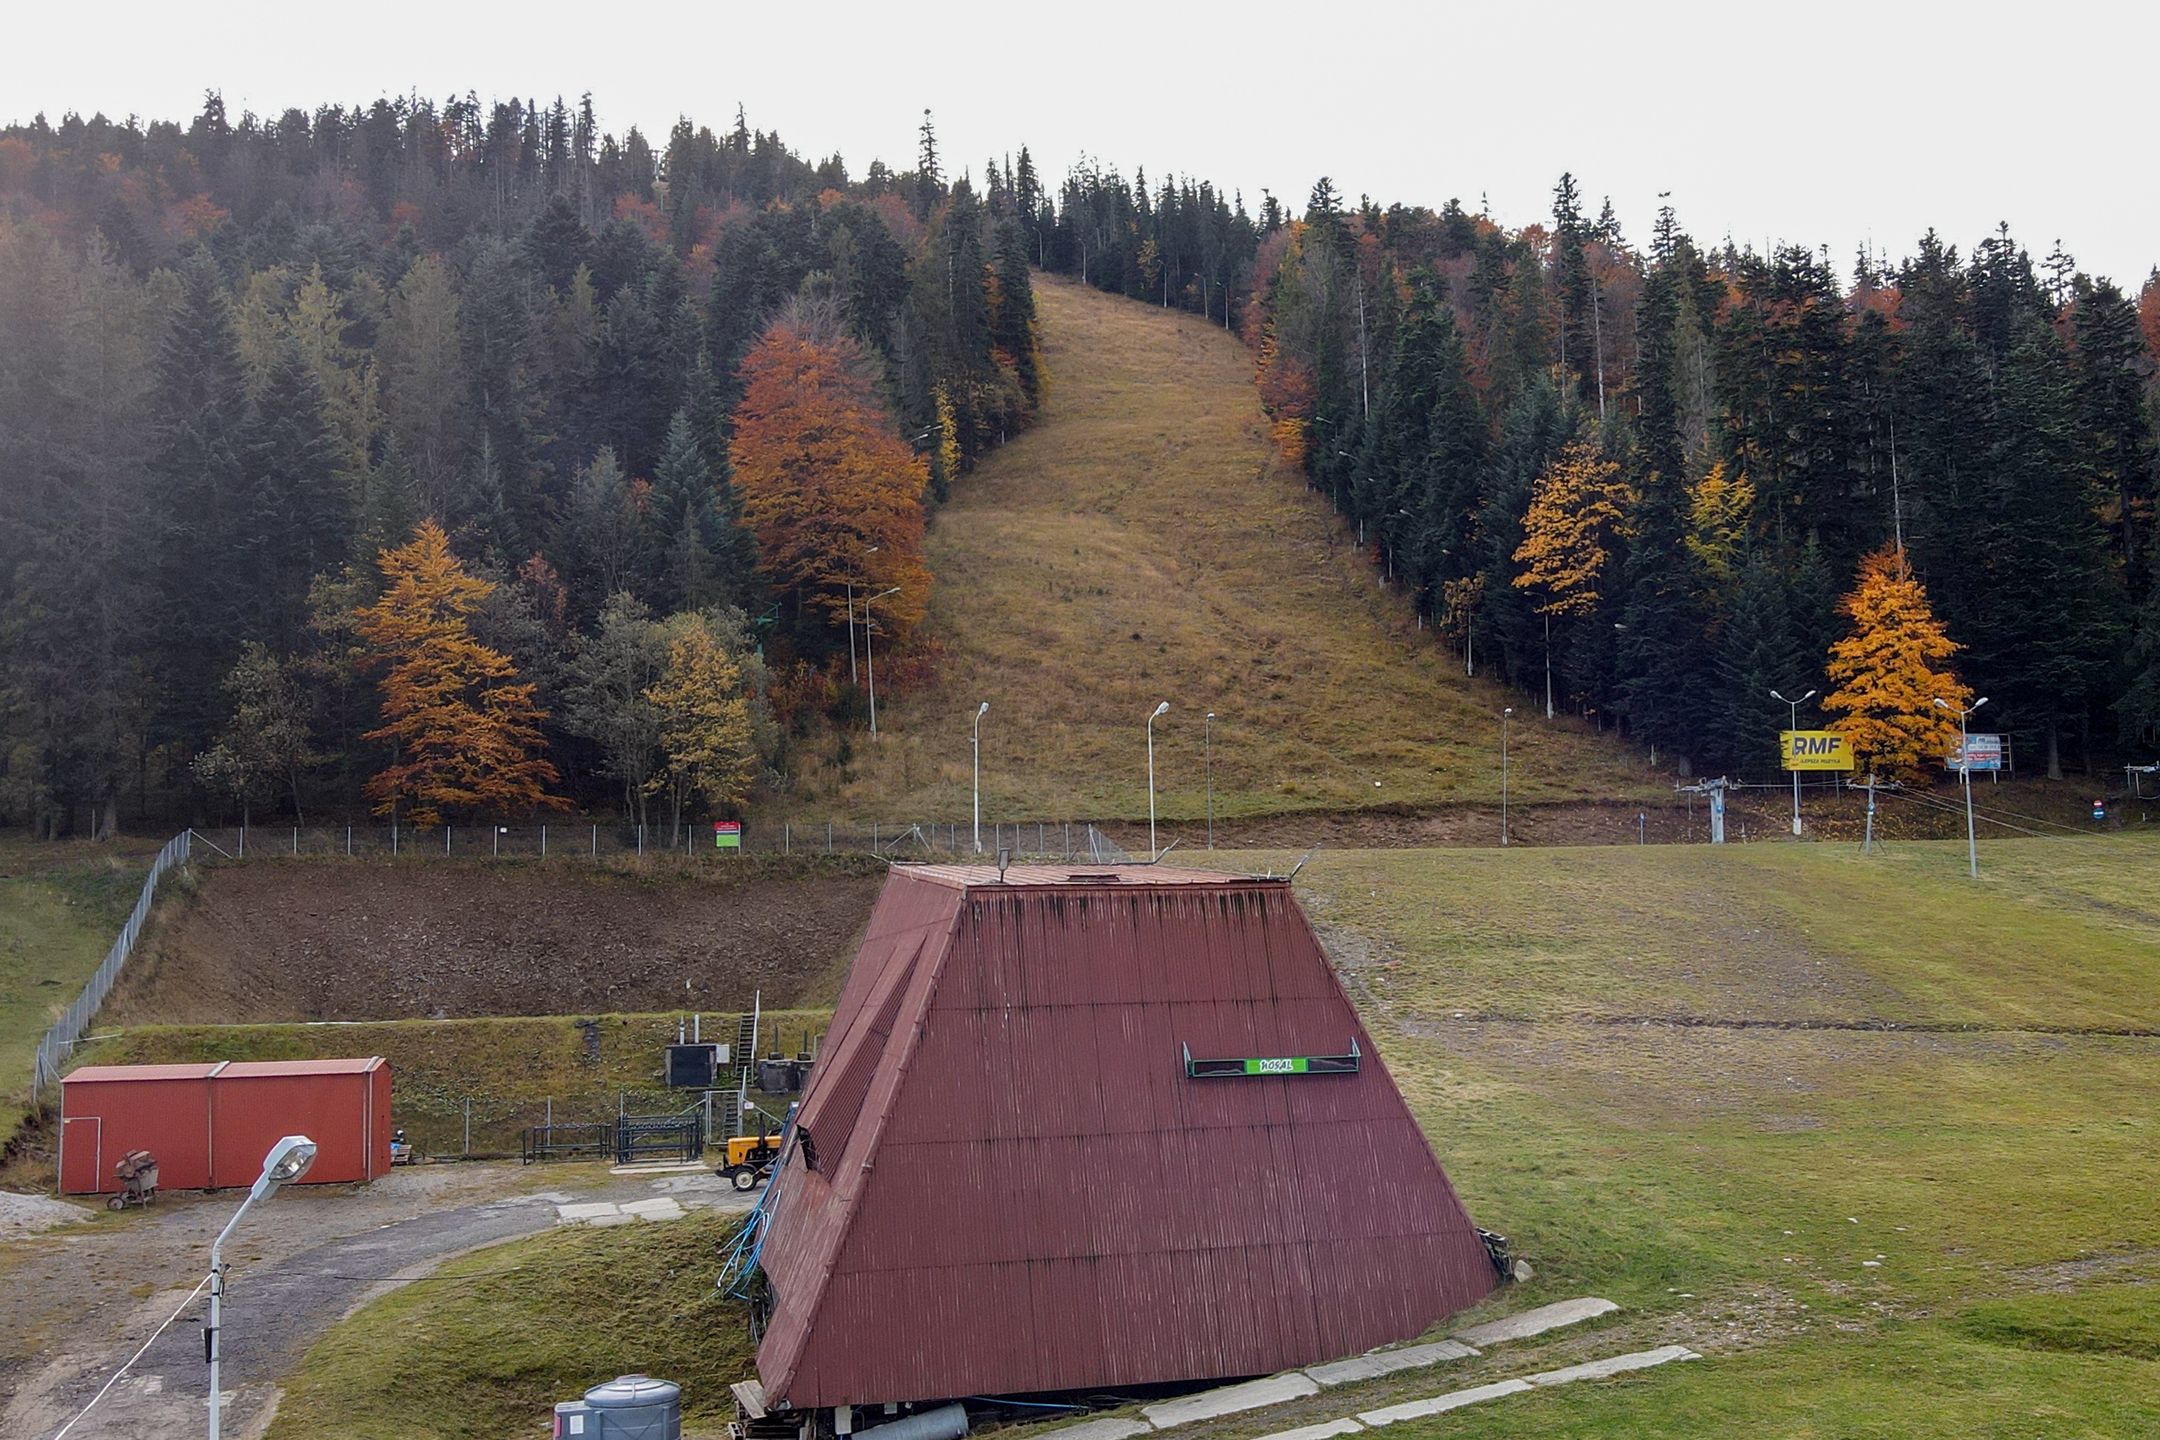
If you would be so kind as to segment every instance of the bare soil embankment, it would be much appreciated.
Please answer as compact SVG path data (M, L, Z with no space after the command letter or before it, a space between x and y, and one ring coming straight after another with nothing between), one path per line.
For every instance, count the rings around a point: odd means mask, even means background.
M101 1025L269 1022L747 1009L755 992L772 1008L829 990L866 922L882 877L859 866L793 866L727 879L589 869L571 865L300 861L222 865L205 869L190 893L168 912L101 1016Z

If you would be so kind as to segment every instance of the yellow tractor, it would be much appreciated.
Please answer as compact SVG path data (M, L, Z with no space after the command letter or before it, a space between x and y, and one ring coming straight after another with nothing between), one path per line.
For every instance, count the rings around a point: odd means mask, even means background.
M782 1136L766 1130L761 1112L758 1134L732 1137L725 1141L725 1161L716 1170L717 1174L730 1180L736 1190L748 1191L769 1178L780 1155Z

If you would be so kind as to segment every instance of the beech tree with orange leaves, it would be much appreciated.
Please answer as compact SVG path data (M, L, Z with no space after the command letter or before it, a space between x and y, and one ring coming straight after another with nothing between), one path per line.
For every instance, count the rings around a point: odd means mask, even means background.
M773 323L745 358L729 456L744 522L757 537L761 567L783 606L792 610L798 637L829 650L850 621L862 622L866 597L874 594L877 629L894 641L904 640L926 613L931 576L923 557L924 495L930 476L924 461L895 435L891 417L877 397L867 356L842 326L813 306L796 306Z
M1926 592L1901 551L1889 546L1864 558L1855 588L1839 606L1852 623L1852 632L1832 645L1827 673L1836 688L1821 702L1824 709L1842 716L1830 727L1849 737L1857 760L1882 776L1920 781L1960 743L1956 711L1968 705L1973 692L1944 667L1944 663L1961 649L1934 614ZM1951 708L1936 706L1938 697Z
M431 518L422 522L409 542L378 556L385 587L378 601L357 611L358 631L371 650L367 663L382 667L382 725L364 737L394 744L394 762L366 783L376 813L395 816L401 803L412 823L426 829L442 821L446 811L493 814L568 807L547 791L559 775L541 755L543 713L533 701L534 685L520 681L511 659L474 638L470 618L497 587L468 573L452 553L444 530Z

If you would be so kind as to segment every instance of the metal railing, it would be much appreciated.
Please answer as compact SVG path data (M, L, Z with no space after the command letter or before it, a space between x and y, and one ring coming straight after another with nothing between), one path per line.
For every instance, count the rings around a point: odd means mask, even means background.
M105 957L83 989L41 1039L36 1050L32 1081L33 1100L41 1099L45 1088L58 1080L64 1062L85 1033L132 954L150 914L160 879L173 867L189 861L194 831L185 830L168 841L154 860L126 923Z
M191 833L225 859L333 857L472 859L517 858L563 860L713 855L722 860L737 852L766 855L873 854L890 859L974 857L973 832L967 823L925 821L856 825L771 823L742 826L733 846L718 847L710 827L603 823L523 825L453 824L422 830L401 826L254 826L202 829ZM981 855L987 862L1003 849L1016 858L1057 857L1105 864L1131 858L1095 826L1084 822L986 823Z

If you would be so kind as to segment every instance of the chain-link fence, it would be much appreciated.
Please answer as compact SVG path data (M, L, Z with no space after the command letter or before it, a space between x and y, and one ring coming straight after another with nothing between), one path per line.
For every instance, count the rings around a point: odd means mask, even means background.
M518 858L596 861L626 857L832 854L873 854L892 859L994 857L1002 850L1016 859L1059 858L1107 864L1131 858L1092 824L1081 822L992 823L981 827L981 851L976 851L976 830L964 822L870 822L861 825L831 822L735 824L732 828L592 822L530 825L447 824L426 829L403 826L241 826L192 830L204 853L234 860L286 857Z
M127 921L93 976L38 1043L33 1068L33 1100L42 1099L45 1088L58 1081L63 1064L86 1030L119 976L146 924L160 880L174 866L186 863L191 853L193 831L184 831L167 842L155 858Z

